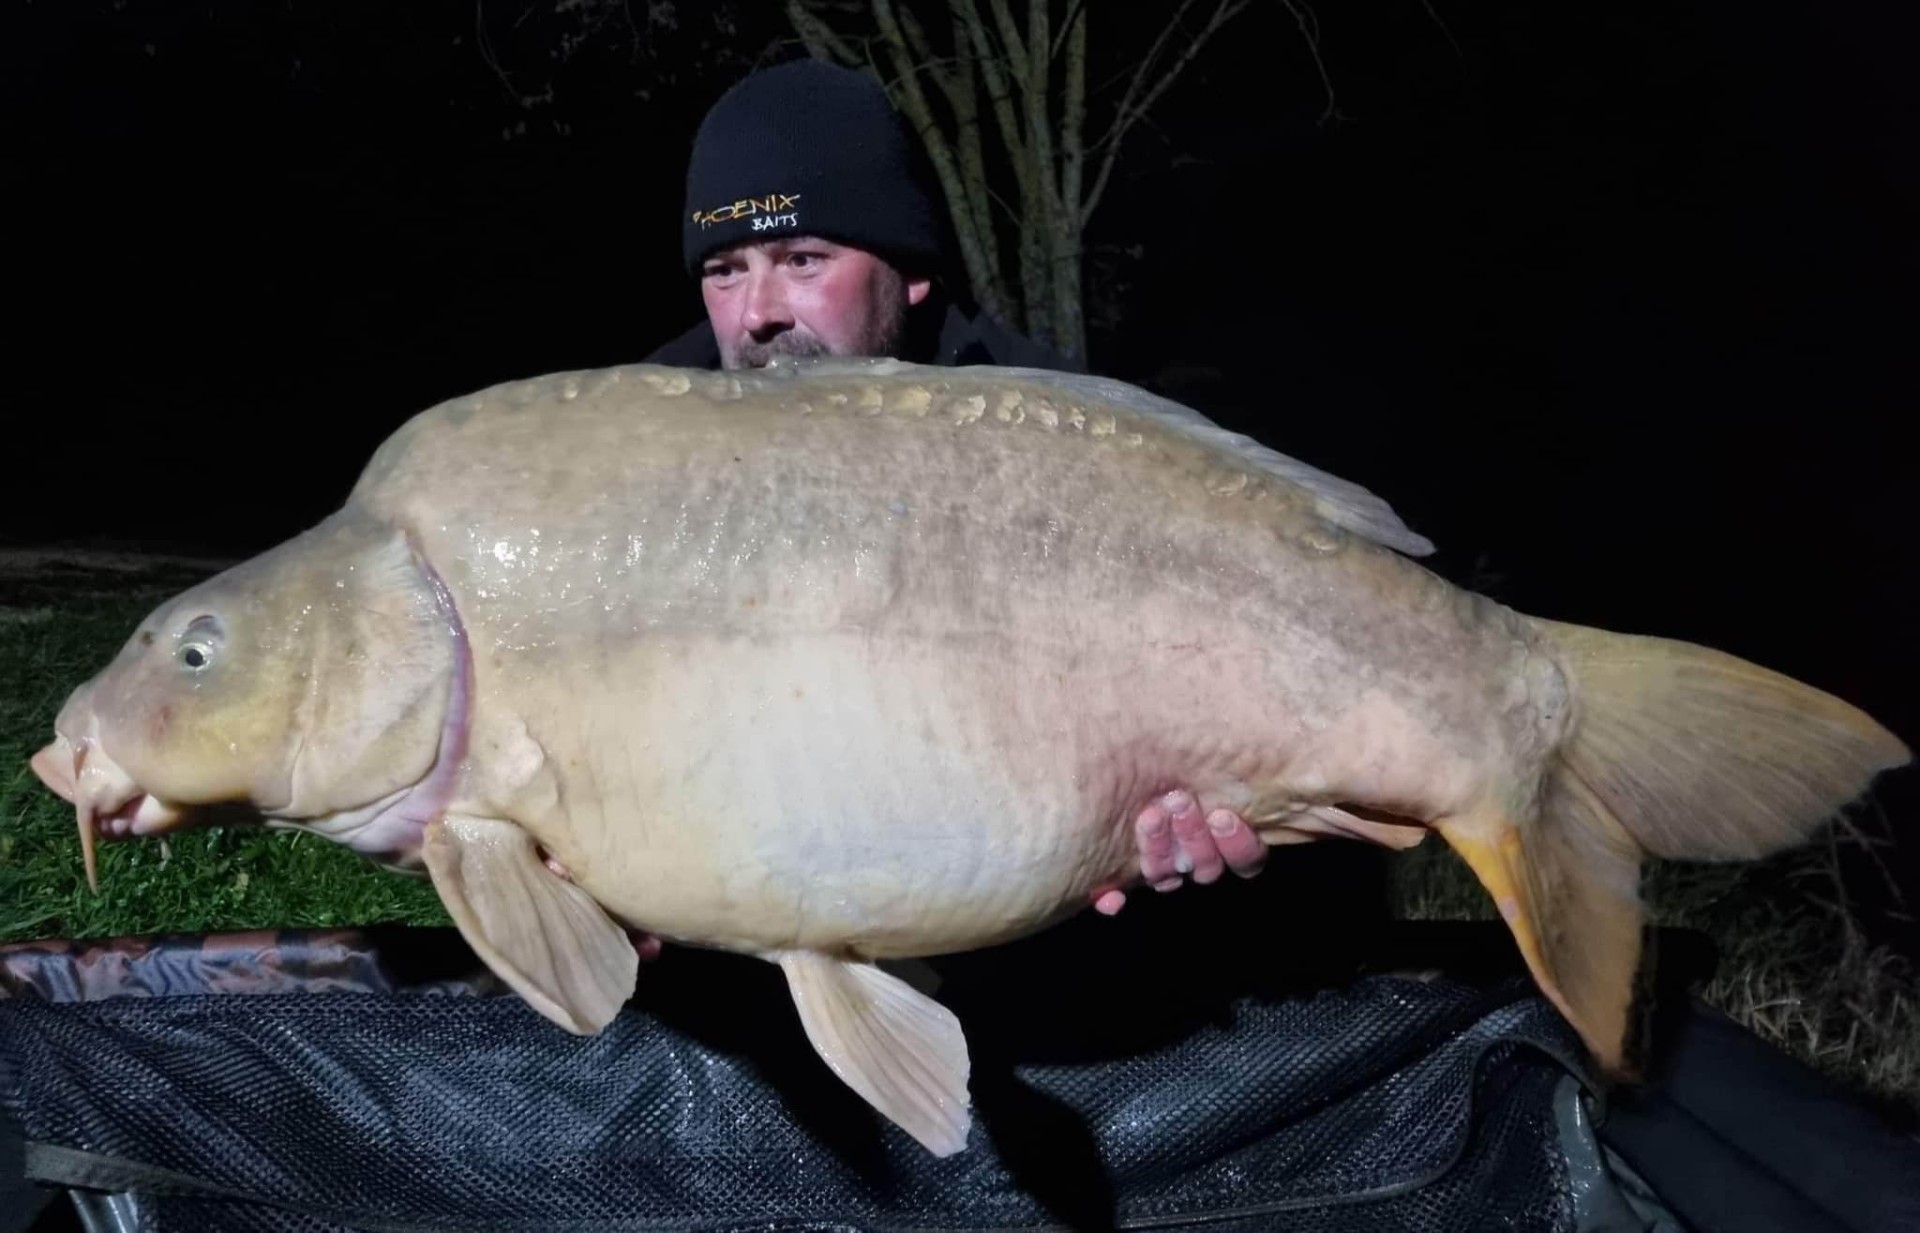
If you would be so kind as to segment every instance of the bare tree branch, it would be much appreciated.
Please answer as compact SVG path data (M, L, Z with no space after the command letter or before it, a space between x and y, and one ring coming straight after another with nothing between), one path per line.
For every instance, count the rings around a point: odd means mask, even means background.
M1421 0L1424 9L1432 19L1441 29L1454 49L1457 58L1464 60L1464 54L1458 42L1447 25L1442 19L1435 8L1431 0Z
M1057 192L1051 177L1053 165L1053 131L1049 112L1050 62L1045 51L1052 45L1049 33L1049 0L1028 0L1029 31L1026 46L1034 51L1026 66L1025 108L1029 143L1034 153L1034 161L1049 199L1058 201ZM995 0L996 4L1003 4L1005 0Z
M1028 329L1050 336L1054 326L1053 271L1061 203L1055 176L1053 133L1050 114L1049 0L1029 0L1023 99L1027 139L1032 173L1026 192L1022 232L1022 276ZM1005 8L1005 0L995 0L996 8Z
M849 67L858 67L865 61L821 18L809 10L802 0L787 0L786 11L790 23L813 57L830 62L837 61Z
M1294 17L1309 49L1326 91L1327 102L1319 121L1324 122L1335 114L1336 104L1334 88L1322 57L1319 44L1319 26L1317 18L1303 0L1279 0Z
M903 8L898 14L902 28L918 65L927 71L950 104L958 108L956 74L959 68L958 57L939 56L935 54L919 21L910 8Z
M950 13L951 35L955 52L955 71L946 77L951 86L948 97L954 117L962 178L987 264L999 275L1001 270L997 233L992 212L977 89L976 61L967 33L959 16ZM907 26L910 38L919 23L912 22Z
M1050 54L1052 59L1058 59L1061 53L1063 42L1075 27L1085 8L1085 0L1075 0L1060 28L1061 32L1054 40Z
M910 6L899 11L896 15L902 30L906 36L906 42L919 64L924 65L936 59L925 32Z
M966 29L987 87L991 106L1013 174L1021 205L1015 208L988 187L988 192L1015 222L1017 260L1022 297L1020 307L1033 298L1033 289L1029 287L1030 252L1034 246L1028 224L1036 194L1035 176L1045 174L1046 168L1035 166L1015 110L1009 75L1019 76L1019 65L1009 65L994 47L975 0L949 0ZM1038 334L1039 326L1017 310L1009 282L999 280L1004 267L995 259L997 285L1005 290L1002 310L1009 323ZM991 230L992 213L983 212L981 216Z
M1155 28L1144 56L1127 54L1111 85L1090 81L1091 5L1084 0L946 0L948 30L929 24L930 7L907 0L784 0L792 24L814 54L874 70L916 132L939 178L971 284L982 307L1071 356L1084 357L1088 325L1086 228L1112 182L1121 151L1137 126L1153 130L1158 103L1224 28L1254 5L1254 0L1182 0L1162 7L1171 16ZM1327 116L1338 114L1312 0L1283 0L1270 14L1290 14L1308 48L1327 94ZM1110 116L1094 122L1092 100L1120 97ZM1012 222L1004 253L999 226ZM989 146L997 135L1005 164ZM1431 16L1439 0L1420 0ZM834 32L865 29L862 37Z
M1079 208L1084 162L1083 135L1085 115L1087 31L1088 14L1077 5L1069 18L1065 90L1063 99L1061 193L1052 210L1055 236L1052 277L1055 293L1054 315L1056 338L1071 357L1084 348L1085 326L1082 247L1084 220Z
M1136 105L1129 123L1136 122L1147 114L1160 96L1172 85L1184 68L1196 58L1206 42L1226 24L1250 5L1251 0L1222 0L1213 17L1175 63Z
M1138 63L1117 107L1113 121L1107 133L1094 144L1098 148L1117 141L1118 135L1135 110L1134 101L1144 87L1151 71L1158 60L1162 49L1180 25L1183 18L1197 0L1182 0L1180 6L1161 30L1145 56Z
M910 51L890 0L872 0L872 11L893 63L902 110L922 139L948 201L968 277L983 307L995 315L1005 315L999 301L999 273L987 260L981 240L982 221L990 226L990 220L975 220L969 193L956 167L953 153L935 120L912 64Z
M1135 99L1144 83L1149 68L1180 19L1195 0L1185 0L1143 62L1121 103L1113 124L1097 144L1104 147L1102 165L1082 210L1082 220L1089 218L1104 193L1125 134L1144 115L1218 30L1247 8L1252 0L1220 0L1208 24L1189 41L1185 51L1145 94Z
M933 121L933 113L919 84L912 56L890 0L872 0L872 12L890 56L904 111L922 131L922 137L945 149L944 136Z
M475 0L475 23L476 43L482 57L500 80L508 95L524 107L526 99L513 84L493 51L491 41L488 35L481 0Z
M1083 136L1086 112L1086 62L1088 17L1082 5L1077 4L1069 19L1071 24L1066 33L1069 37L1062 128L1062 176L1061 201L1066 208L1077 213L1079 209L1085 156Z
M1025 144L1013 106L1012 96L1001 57L995 53L974 0L949 0L966 27L987 86L988 93L1003 140L1006 144L1012 163L1023 182L1028 174Z
M1024 67L1028 62L1028 53L1006 0L990 0L997 26L1006 49L1006 59L1012 67L1016 80L1023 90L1028 87L1024 77ZM1029 0L1029 3L1045 3L1047 0Z

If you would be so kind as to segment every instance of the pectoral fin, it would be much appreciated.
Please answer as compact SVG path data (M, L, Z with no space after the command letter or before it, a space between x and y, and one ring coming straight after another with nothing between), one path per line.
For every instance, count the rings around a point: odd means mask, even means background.
M937 1156L949 1156L965 1147L970 1123L967 1085L971 1068L962 1027L950 1010L872 964L839 961L813 952L788 952L778 957L807 1036L828 1066L857 1093Z
M463 936L490 968L535 1009L571 1033L589 1035L600 1031L618 1012L635 988L638 958L627 935L585 891L545 867L532 836L513 822L455 815L427 826L423 856L438 894Z

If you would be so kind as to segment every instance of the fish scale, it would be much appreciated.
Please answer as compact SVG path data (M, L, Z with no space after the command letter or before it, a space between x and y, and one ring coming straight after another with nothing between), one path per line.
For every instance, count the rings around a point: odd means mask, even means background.
M932 1152L963 1150L969 1134L966 1034L948 1010L875 962L981 948L1044 929L1141 875L1131 822L1147 802L1175 787L1241 815L1269 845L1334 837L1404 848L1438 832L1482 879L1541 989L1616 1079L1634 1078L1641 910L1633 889L1644 856L1746 860L1801 841L1910 751L1866 714L1820 690L1703 646L1549 621L1455 587L1418 563L1433 548L1375 495L1126 383L1036 370L822 359L728 374L639 365L513 381L423 410L381 443L337 512L296 538L160 604L103 670L73 691L33 769L74 804L80 828L159 835L236 803L271 825L306 827L396 868L423 869L476 954L561 1030L599 1032L635 987L634 932L761 957L784 971L803 1030L828 1067Z

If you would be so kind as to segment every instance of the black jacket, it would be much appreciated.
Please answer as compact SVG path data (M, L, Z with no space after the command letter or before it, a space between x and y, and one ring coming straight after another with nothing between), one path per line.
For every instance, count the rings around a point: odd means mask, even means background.
M994 365L1085 373L1085 366L983 314L968 315L952 302L943 302L919 318L925 323L939 320L938 334L931 336L923 324L917 337L911 337L901 358L944 366ZM708 322L703 321L657 349L642 362L687 367L718 369L721 357Z

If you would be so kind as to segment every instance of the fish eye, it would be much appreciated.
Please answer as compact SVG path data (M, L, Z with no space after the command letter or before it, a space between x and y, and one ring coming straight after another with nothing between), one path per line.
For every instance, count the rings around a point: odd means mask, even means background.
M191 671L200 672L213 664L221 638L221 631L217 619L209 615L196 617L182 632L176 654L179 662Z

